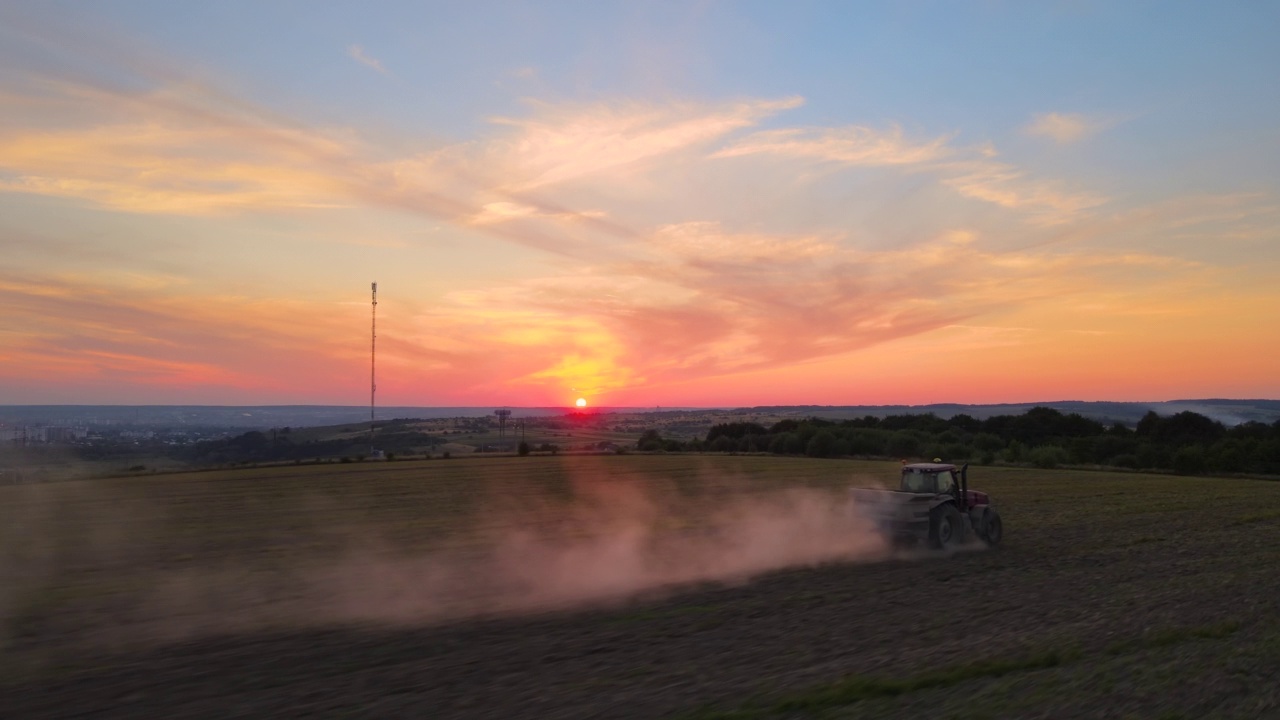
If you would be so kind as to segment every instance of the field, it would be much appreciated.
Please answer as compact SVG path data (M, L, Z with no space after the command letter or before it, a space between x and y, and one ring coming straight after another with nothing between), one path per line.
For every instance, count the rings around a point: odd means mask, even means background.
M904 718L1252 718L1280 715L1280 482L974 467L970 484L994 495L1007 531L1003 547L943 556L889 553L843 512L843 487L893 482L897 464L760 456L631 455L464 459L268 468L0 487L0 644L0 705L6 717L260 717L274 715L449 717Z

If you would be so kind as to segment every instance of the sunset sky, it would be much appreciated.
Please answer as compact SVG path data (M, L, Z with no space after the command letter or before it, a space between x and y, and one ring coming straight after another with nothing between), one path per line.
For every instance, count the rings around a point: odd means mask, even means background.
M133 2L0 2L0 404L356 404L368 402L370 281L378 281L379 404L410 405L623 406L1005 402L1280 396L1280 3L1080 2Z

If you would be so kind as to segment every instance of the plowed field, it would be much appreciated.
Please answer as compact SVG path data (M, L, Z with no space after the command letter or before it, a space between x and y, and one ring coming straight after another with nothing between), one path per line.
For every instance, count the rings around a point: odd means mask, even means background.
M0 612L4 622L0 717L75 717L760 718L1123 718L1280 717L1280 482L974 467L969 482L994 496L1005 522L1003 547L951 555L888 556L870 539L843 540L836 507L847 485L893 481L897 464L746 456L630 456L485 459L258 469L0 488Z

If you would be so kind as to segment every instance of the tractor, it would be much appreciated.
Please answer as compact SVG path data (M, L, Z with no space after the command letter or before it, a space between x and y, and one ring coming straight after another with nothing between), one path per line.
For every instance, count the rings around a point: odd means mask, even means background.
M993 546L1002 540L1002 521L986 493L968 489L966 464L960 467L936 460L930 463L903 463L899 488L895 490L851 488L851 498L856 510L867 515L884 535L896 545L916 545L922 542L935 549L949 549L976 539Z

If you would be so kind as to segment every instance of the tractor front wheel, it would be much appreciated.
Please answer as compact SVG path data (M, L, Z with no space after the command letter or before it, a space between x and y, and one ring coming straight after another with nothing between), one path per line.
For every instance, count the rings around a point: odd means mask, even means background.
M945 504L935 509L931 517L929 541L931 546L936 549L946 549L958 544L963 531L961 517L958 511L953 505Z
M999 544L1002 538L1003 531L1001 518L997 512L993 509L988 509L984 516L982 526L982 535L987 544L993 546Z

